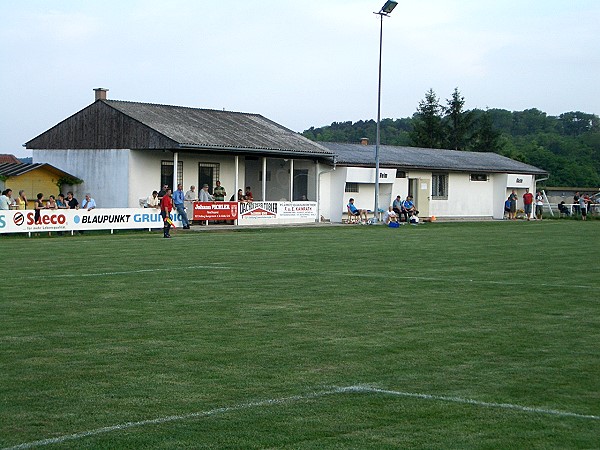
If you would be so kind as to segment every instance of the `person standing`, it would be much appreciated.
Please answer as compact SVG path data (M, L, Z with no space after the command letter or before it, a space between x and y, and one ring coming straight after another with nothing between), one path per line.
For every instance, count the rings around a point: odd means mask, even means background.
M35 224L41 224L41 210L46 208L45 207L43 200L43 193L38 193L36 199L35 203L35 207L34 220Z
M530 221L532 212L533 198L534 200L533 194L529 192L529 188L526 188L525 193L523 196L524 207L524 211L527 218L527 221Z
M540 191L538 191L535 198L535 215L537 220L543 220L543 197Z
M158 191L154 190L151 195L147 198L145 204L145 208L150 208L159 209L160 207L160 201L158 195Z
M509 219L512 220L516 220L517 202L518 197L514 189L513 189L511 193L508 198L509 198L510 202L510 208Z
M199 194L199 201L202 202L210 202L214 201L214 197L210 194L208 190L209 188L208 184L204 184L202 189Z
M9 210L12 204L13 204L12 195L12 190L8 188L3 191L1 196L0 197L0 210Z
M16 200L17 208L17 209L22 210L23 210L27 209L27 205L28 201L24 190L19 190L19 194Z
M182 229L190 229L188 218L185 209L185 195L183 191L183 184L178 184L175 192L172 197L172 201L174 206L181 218L182 224Z
M170 231L171 224L170 219L170 214L173 207L171 196L171 191L168 187L161 200L160 206L161 212L161 216L163 220L164 224L163 230L164 238L171 238Z
M574 195L573 200L573 204L574 204L573 208L575 216L580 214L580 201L579 203L580 197L580 193L577 191Z
M79 203L77 199L73 196L73 192L69 191L68 193L67 191L67 196L66 201L69 208L70 209L79 209Z
M587 220L587 205L584 197L582 196L580 196L578 200L579 204L580 213L583 221Z
M213 194L215 201L224 201L227 194L226 193L225 188L221 186L221 182L218 180L216 182L216 186L213 191Z

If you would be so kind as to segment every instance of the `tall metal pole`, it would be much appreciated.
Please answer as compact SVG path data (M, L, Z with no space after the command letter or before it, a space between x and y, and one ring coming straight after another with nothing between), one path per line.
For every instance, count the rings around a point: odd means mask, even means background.
M381 98L381 88L382 66L382 36L383 18L384 14L380 13L380 31L379 54L378 86L377 120L376 133L375 163L375 192L374 213L375 221L378 221L379 203L379 179L380 175L379 162L380 132L380 120Z

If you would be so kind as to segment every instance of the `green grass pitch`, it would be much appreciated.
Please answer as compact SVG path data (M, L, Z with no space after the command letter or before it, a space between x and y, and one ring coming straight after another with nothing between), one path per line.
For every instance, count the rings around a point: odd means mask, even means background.
M0 249L4 262L0 303L0 448L166 448L266 448L289 449L346 448L599 448L600 440L600 222L546 221L539 223L435 223L391 229L381 226L346 226L182 232L165 241L160 232L26 238L0 236Z

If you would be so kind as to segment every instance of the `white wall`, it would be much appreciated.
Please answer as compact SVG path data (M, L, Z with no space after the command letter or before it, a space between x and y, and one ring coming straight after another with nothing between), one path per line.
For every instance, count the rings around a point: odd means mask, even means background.
M73 191L76 198L81 202L85 194L89 192L99 207L110 208L137 206L128 204L129 194L128 182L129 172L129 150L125 149L105 150L87 149L85 150L32 150L34 163L48 163L62 170L83 180L82 184L73 186Z
M493 198L494 184L488 177L488 181L470 181L470 173L449 173L448 186L448 200L437 200L431 199L430 204L430 215L434 215L437 217L478 217L485 216L489 217L493 216L494 204Z

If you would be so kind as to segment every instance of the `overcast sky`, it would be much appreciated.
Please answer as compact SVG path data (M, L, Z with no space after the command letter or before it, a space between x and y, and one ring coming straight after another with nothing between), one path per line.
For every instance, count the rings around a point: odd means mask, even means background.
M372 13L380 9L385 0L101 0L0 0L0 153L31 156L21 145L94 101L92 88L107 87L109 99L114 99L258 113L295 131L345 121L376 119L380 17ZM600 114L600 0L402 0L383 25L382 118L410 117L431 87L444 103L458 86L468 108L539 109L551 115L577 110Z

